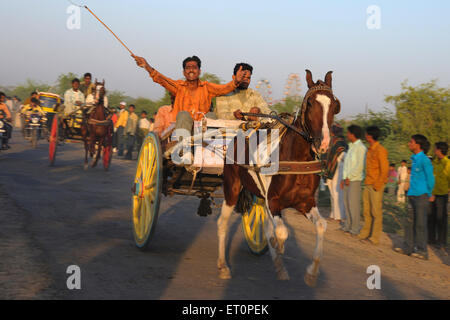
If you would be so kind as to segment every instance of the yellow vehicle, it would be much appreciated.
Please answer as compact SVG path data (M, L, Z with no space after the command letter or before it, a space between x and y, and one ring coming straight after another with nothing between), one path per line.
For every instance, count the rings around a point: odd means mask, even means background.
M43 92L39 92L38 95L38 99L40 100L41 106L46 113L57 113L58 111L58 107L62 104L62 100L60 96L58 94Z
M40 102L41 107L46 114L47 122L47 127L50 131L51 130L51 126L54 115L59 112L59 107L63 104L63 100L62 99L58 94L45 92L39 92L38 95L38 99Z

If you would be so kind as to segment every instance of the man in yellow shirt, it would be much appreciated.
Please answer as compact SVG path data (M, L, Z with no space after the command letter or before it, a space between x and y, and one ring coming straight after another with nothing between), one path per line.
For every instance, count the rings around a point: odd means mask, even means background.
M32 98L36 98L38 97L38 93L35 91L33 91L27 99L26 98L23 104L24 105L29 105L31 101Z
M80 91L85 95L83 96L88 97L88 95L92 94L92 93L95 88L95 84L91 82L92 77L91 73L85 73L84 75L83 82L81 82L80 87Z
M258 113L269 114L271 111L267 104L258 91L249 88L253 71L253 67L246 63L240 63L235 66L233 73L235 77L240 68L245 72L243 80L237 88L232 92L226 95L217 98L217 104L215 109L215 113L218 119L234 120L237 119L242 120L243 118L242 113ZM253 118L249 120L257 120Z
M439 142L435 144L434 154L435 152L435 158L432 163L435 177L435 184L430 201L432 202L432 212L429 220L428 221L428 236L430 244L436 244L437 247L445 250L447 244L448 214L447 205L450 186L450 160L447 156L448 148L448 144L445 142Z
M366 161L366 171L365 186L363 192L363 203L364 225L358 236L359 239L378 245L382 231L383 214L382 209L382 203L384 188L388 180L389 163L388 160L388 152L378 141L381 135L381 130L377 127L373 126L366 129L366 139L370 146L367 152Z
M126 104L125 102L121 102L119 106L119 117L115 125L114 130L117 138L118 154L119 156L123 156L124 152L125 144L125 140L124 131L127 124L129 113L126 109Z
M40 106L40 101L36 98L32 98L29 105L24 105L20 113L26 117L28 117L33 113L37 113L41 116L45 116L45 112L43 110Z

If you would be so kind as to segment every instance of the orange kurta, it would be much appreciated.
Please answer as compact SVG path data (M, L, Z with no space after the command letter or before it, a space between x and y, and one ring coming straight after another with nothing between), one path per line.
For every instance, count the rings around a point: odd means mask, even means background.
M366 174L365 185L372 185L376 191L380 191L383 186L388 182L388 173L389 169L388 154L387 150L378 142L369 147L367 154L366 161Z
M236 86L233 81L223 85L211 83L206 81L199 81L199 84L196 90L192 91L188 89L186 80L173 80L163 75L154 69L150 75L154 81L162 86L176 97L171 114L171 120L172 122L176 121L176 115L181 111L186 111L190 113L194 120L200 120L204 115L210 111L211 102L214 97L225 95L236 89Z
M11 118L11 114L9 109L5 103L0 103L0 110L3 110L5 114L6 118L6 119L10 119Z

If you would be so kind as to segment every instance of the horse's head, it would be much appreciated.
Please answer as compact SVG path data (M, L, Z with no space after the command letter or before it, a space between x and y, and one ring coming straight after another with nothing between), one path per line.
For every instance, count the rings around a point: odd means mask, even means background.
M106 92L105 87L105 81L99 82L96 79L95 82L95 86L92 93L94 97L96 106L100 101L101 101L103 105L103 100L105 96Z
M330 130L331 126L334 121L334 116L340 112L340 101L333 95L332 88L332 71L328 72L325 77L325 81L320 80L315 83L314 84L311 72L306 69L306 79L309 89L305 96L302 107L302 119L303 125L310 135L314 142L314 148L320 153L324 153L328 150L330 143Z

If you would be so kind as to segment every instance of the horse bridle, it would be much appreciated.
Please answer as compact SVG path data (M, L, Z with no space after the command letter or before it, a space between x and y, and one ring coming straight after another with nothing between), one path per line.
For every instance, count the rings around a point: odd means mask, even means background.
M306 122L306 111L308 103L309 98L315 93L318 91L325 91L331 93L335 100L340 104L339 100L335 97L332 90L329 86L324 84L320 84L320 85L310 88L305 95L302 104L300 111L301 121L301 125L302 129L306 132L309 138L317 149L320 146L321 138L314 138L310 131ZM296 118L294 118L294 123L296 120ZM298 114L298 109L296 113Z
M330 92L338 103L340 105L339 101L334 95L332 89L328 86L324 84L320 84L320 85L310 88L305 95L300 109L297 110L293 119L291 123L285 121L275 114L270 114L242 113L243 116L248 116L270 118L276 120L285 126L298 134L309 143L314 145L317 150L320 146L321 138L315 138L311 133L306 123L306 112L308 101L312 94L318 91L323 91ZM300 111L301 123L301 129L297 128L294 124L296 122L299 111Z

